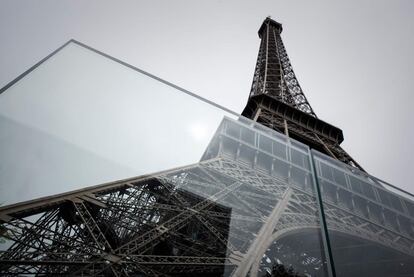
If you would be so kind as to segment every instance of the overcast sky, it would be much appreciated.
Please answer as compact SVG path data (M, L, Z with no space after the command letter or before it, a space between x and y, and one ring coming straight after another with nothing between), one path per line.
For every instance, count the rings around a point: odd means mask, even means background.
M373 1L211 1L73 1L8 1L0 0L0 88L71 38L75 39L180 86L230 109L240 113L246 103L251 84L260 41L256 33L264 17L269 16L283 24L282 38L299 82L318 117L342 129L345 137L343 146L369 173L414 193L414 151L412 146L414 139L413 121L414 54L414 0Z

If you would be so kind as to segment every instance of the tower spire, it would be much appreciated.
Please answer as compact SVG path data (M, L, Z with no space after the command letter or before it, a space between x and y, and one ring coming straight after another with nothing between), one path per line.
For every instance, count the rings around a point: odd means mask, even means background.
M259 29L258 34L261 39L261 43L257 60L250 96L251 97L262 94L266 94L301 111L316 117L302 90L294 73L280 35L283 29L281 24L267 16Z
M258 32L261 42L248 103L242 114L266 126L290 136L306 144L315 149L333 157L341 161L363 170L354 159L340 147L340 143L344 140L342 130L317 118L317 117L302 90L294 72L281 38L282 24L268 17L263 22Z

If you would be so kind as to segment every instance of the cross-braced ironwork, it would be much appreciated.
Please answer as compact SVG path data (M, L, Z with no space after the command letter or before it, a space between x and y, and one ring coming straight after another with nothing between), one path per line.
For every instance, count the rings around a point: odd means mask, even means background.
M316 116L306 98L293 71L293 69L280 36L282 29L282 25L271 19L267 18L263 23L259 31L259 35L261 42L252 86L250 94L250 97L262 94L268 95L280 101L288 104L303 112Z
M244 276L249 274L256 277L272 244L287 234L300 230L316 230L320 228L317 203L307 151L288 147L282 141L236 121L225 118L199 163L146 177L140 177L107 184L0 208L0 215L7 238L14 242L0 257L0 272L10 274L97 276L134 276L138 274L146 276ZM317 164L321 175L322 187L327 196L325 200L326 216L333 230L371 241L407 255L414 255L414 237L411 231L413 218L406 206L414 204L406 200L371 184L372 195L363 195L359 190L341 183L340 174L329 169L321 160ZM321 247L315 253L300 257L303 270L320 274L326 269ZM390 202L387 206L374 196L386 194ZM360 179L361 188L368 185ZM270 143L270 147L264 146L264 142Z
M261 42L248 104L243 112L243 115L275 130L288 134L292 137L301 141L320 151L325 153L341 161L363 170L361 166L344 150L339 146L343 139L341 130L318 119L301 88L294 72L285 48L281 38L282 26L281 24L267 17L258 31ZM331 132L325 132L323 131L330 128Z
M318 119L311 108L298 84L280 38L281 24L267 18L259 31L262 41L251 94L244 114L278 133L241 118L237 121L225 117L222 121L199 163L146 176L128 179L7 206L0 208L1 235L7 239L7 248L0 253L0 275L65 276L262 276L273 262L295 263L297 271L315 276L326 276L327 266L324 250L319 240L321 235L320 208L315 191L317 179L324 196L322 200L330 231L360 239L397 252L404 257L414 257L414 202L387 190L372 178L356 169L359 165L338 145L343 139L341 130ZM334 166L320 157L312 158L309 148L299 145L278 132L286 134L353 166ZM311 245L306 246L285 239L300 233L310 237Z

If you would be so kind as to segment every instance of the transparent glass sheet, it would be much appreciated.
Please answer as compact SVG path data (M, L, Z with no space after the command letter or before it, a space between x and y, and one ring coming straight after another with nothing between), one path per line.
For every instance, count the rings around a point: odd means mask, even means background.
M7 241L1 245L0 272L14 274L59 274L117 276L124 274L146 276L267 276L272 270L302 276L327 276L327 267L319 221L320 217L308 147L288 139L283 135L222 109L139 71L126 66L73 42L69 44L6 90L0 97L0 151L1 155L0 200L8 204L23 200L32 200L0 208L2 234Z
M370 276L374 277L399 276L414 276L414 197L361 171L341 163L315 151L315 160L319 184L322 192L322 197L329 236L337 276Z
M2 174L0 174L0 203L6 204L62 192L110 181L161 171L198 162L224 116L236 118L236 116L180 91L175 88L74 43L70 43L0 95L0 157Z
M71 42L5 90L0 96L0 274L13 275L59 274L106 276L328 276L332 265L337 276L414 276L414 196L359 170L332 159L296 141L191 94L151 75L75 42ZM325 249L330 249L333 260L328 262ZM320 219L324 219L327 229L321 227ZM321 199L317 199L317 185L321 193ZM325 214L320 215L321 203Z

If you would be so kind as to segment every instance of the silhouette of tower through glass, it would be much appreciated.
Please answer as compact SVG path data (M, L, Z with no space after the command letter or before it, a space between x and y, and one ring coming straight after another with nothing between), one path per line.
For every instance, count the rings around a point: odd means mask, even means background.
M71 41L50 57L5 87L1 91L15 103L25 107L24 96L33 92L54 96L55 90L69 90L70 95L96 90L102 98L119 97L129 89L140 99L120 110L101 109L99 100L87 109L128 114L132 110L139 112L127 122L116 122L115 128L91 136L96 139L124 137L125 126L138 129L135 142L127 149L137 154L137 173L144 168L149 171L134 177L0 207L1 233L5 241L0 247L0 272L5 275L124 276L269 276L408 276L414 276L414 197L366 173L340 146L344 136L340 129L319 119L308 102L297 80L281 39L282 25L267 17L258 31L261 42L252 86L247 104L241 116L221 108L161 79L75 41ZM43 145L39 159L15 162L8 181L13 186L19 179L15 175L27 172L17 167L30 161L37 168L54 168L47 158L52 156ZM24 134L30 134L22 123L17 135L5 136L0 143L7 143L18 138L27 144ZM50 115L69 120L66 113L51 105ZM69 78L90 65L89 78ZM51 147L55 156L74 148ZM30 182L40 178L35 170L33 175L23 176ZM95 158L81 160L88 166L95 166ZM51 74L64 66L68 74ZM111 123L98 120L90 128ZM69 118L83 107L73 107ZM158 164L174 166L159 169ZM101 79L106 85L95 84ZM63 169L71 170L66 163ZM16 115L9 111L10 118Z

